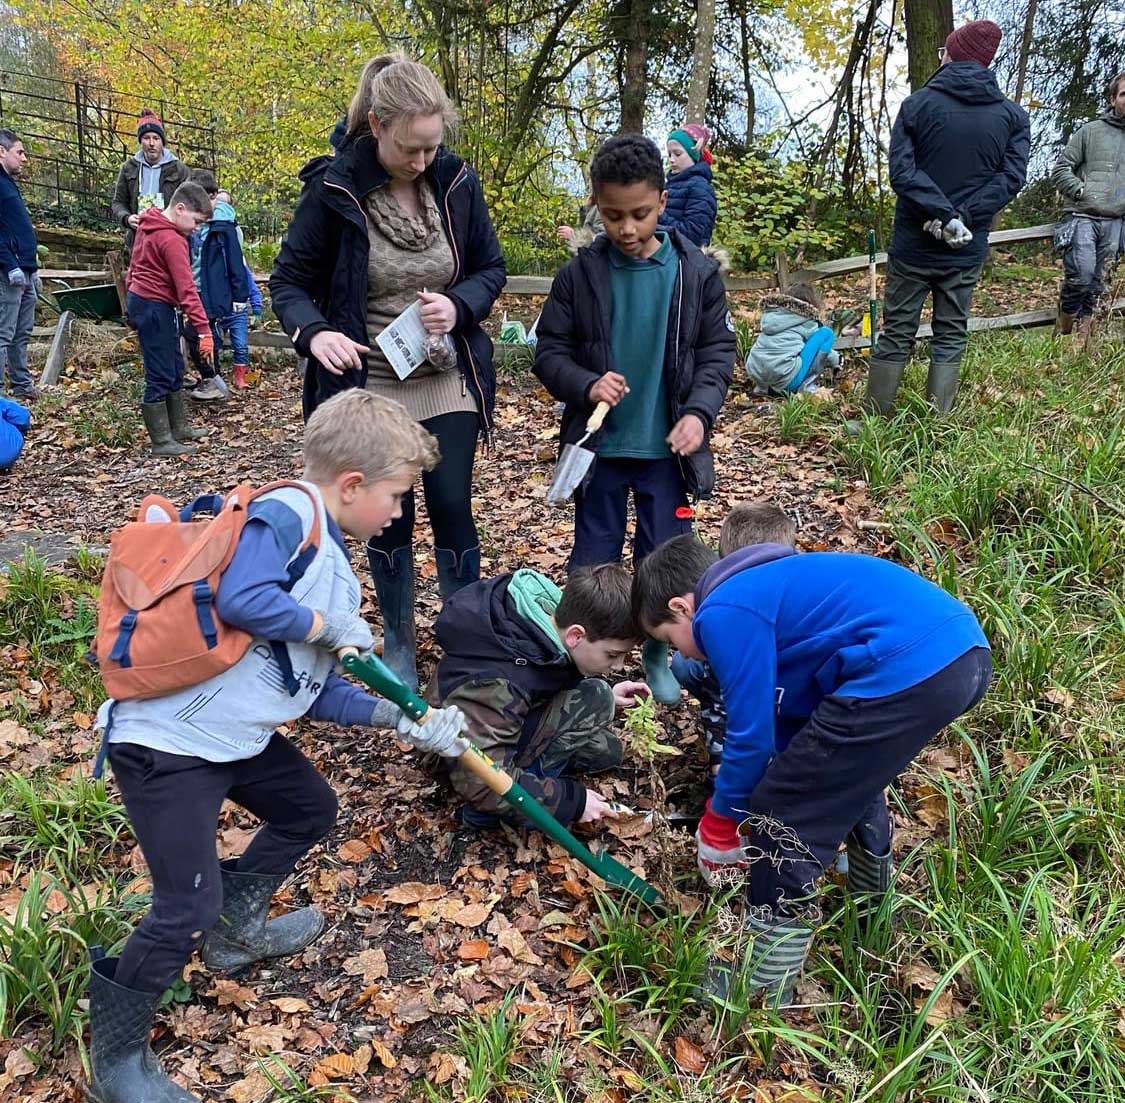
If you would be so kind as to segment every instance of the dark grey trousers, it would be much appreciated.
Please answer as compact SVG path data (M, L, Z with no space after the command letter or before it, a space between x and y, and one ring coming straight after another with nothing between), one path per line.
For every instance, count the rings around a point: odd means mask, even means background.
M935 363L959 363L967 343L968 323L972 294L980 275L982 265L966 268L922 269L890 258L887 265L885 286L883 331L879 336L873 359L896 364L905 364L911 354L926 296L933 295L933 336L931 346L931 360Z
M1060 308L1064 313L1080 317L1090 316L1103 292L1106 271L1116 257L1122 230L1122 219L1075 216L1074 232L1070 243L1063 253L1064 278L1060 296Z

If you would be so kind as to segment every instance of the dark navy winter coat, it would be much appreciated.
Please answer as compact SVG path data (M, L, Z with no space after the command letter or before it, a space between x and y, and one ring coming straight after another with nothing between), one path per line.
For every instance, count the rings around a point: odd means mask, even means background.
M893 128L889 158L890 182L898 197L890 255L904 263L927 269L975 267L983 262L992 218L1021 190L1026 178L1030 136L1029 114L1002 94L992 70L973 62L955 62L941 66L922 89L905 99ZM972 242L956 251L923 230L923 224L937 217L944 224L957 215L974 234Z
M0 269L4 275L18 267L30 274L38 269L37 240L28 211L19 188L6 171L0 168Z
M370 346L376 336L367 332L369 238L363 201L368 194L387 183L390 177L378 160L374 138L365 133L356 138L345 138L336 155L316 157L300 172L303 188L269 282L273 308L300 355L308 358L303 406L306 419L317 405L338 391L366 385L367 367L337 375L326 370L310 356L309 342L318 331L337 330L357 342ZM492 342L481 327L506 280L504 261L477 176L461 158L442 146L426 171L455 263L454 277L444 292L457 306L457 320L452 333L464 379L478 406L483 432L491 431L495 392Z
M680 458L686 489L693 498L710 497L715 478L709 435L731 382L736 351L735 331L718 265L674 229L668 232L678 255L678 272L672 295L663 368L671 425L688 412L698 415L705 428L704 442L696 453ZM604 373L614 369L611 338L612 298L607 252L613 246L602 234L559 270L538 323L534 373L551 394L565 402L560 431L560 446L577 441L594 406L587 392ZM600 432L588 444L596 453Z
M199 288L201 299L208 317L213 320L224 318L232 313L234 302L247 303L250 297L250 284L235 222L212 220L201 247Z
M703 246L710 244L717 213L717 204L710 165L700 161L681 171L668 176L666 184L667 196L666 209L660 220L660 226L678 229L683 236L696 245Z

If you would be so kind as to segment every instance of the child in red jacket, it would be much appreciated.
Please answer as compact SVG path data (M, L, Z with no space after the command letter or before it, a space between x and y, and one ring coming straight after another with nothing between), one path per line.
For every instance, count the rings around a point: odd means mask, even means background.
M178 310L199 335L200 355L213 360L214 346L210 326L193 279L187 237L211 216L211 203L205 190L197 183L187 182L178 187L166 209L150 208L140 217L126 280L128 320L138 331L143 356L145 379L142 413L155 455L177 456L195 451L190 441L203 438L206 431L189 426L183 400L184 363L179 342Z

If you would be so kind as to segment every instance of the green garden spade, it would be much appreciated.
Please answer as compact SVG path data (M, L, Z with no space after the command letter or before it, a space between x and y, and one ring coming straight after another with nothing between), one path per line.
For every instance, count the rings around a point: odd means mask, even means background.
M595 854L586 847L515 781L495 766L489 757L473 745L460 755L460 762L535 827L551 837L608 884L626 890L651 905L665 905L664 899L657 889L606 853ZM345 649L340 654L343 668L382 696L390 700L416 722L422 722L430 707L415 694L380 660L372 655L362 657L353 649Z

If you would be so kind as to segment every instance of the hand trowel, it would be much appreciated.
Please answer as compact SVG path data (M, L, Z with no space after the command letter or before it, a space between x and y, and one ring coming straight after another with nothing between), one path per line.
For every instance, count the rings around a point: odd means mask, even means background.
M575 491L581 484L595 458L595 452L582 446L601 426L610 408L609 403L601 400L597 405L587 421L584 434L577 442L565 445L558 461L555 473L546 497L549 504L561 505L570 500Z

